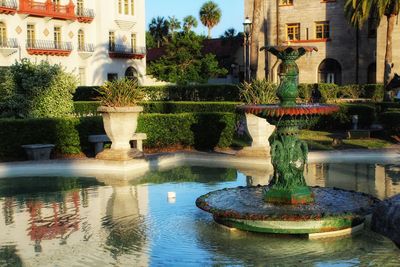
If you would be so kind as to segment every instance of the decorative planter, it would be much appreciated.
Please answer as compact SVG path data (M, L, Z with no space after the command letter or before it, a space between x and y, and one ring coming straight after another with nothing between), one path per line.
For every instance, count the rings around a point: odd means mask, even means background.
M106 133L112 143L111 148L103 151L95 157L99 159L122 160L127 160L143 156L143 153L135 149L131 149L130 141L137 128L138 115L143 111L143 107L139 106L127 107L111 107L101 106L96 110L102 114L104 127Z
M270 156L270 151L269 138L275 130L275 126L268 123L266 119L258 117L256 115L249 113L245 113L246 121L246 131L252 139L251 146L245 148L238 152L237 156L243 156L266 157Z

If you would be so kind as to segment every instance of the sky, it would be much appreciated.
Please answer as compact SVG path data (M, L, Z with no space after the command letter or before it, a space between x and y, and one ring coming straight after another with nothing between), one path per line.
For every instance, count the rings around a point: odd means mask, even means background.
M170 16L176 16L181 21L186 15L191 15L197 18L199 24L195 31L199 34L207 35L207 28L201 24L199 17L199 10L203 3L207 2L207 0L146 0L146 24L147 28L149 23L153 17L161 16L167 18ZM223 34L228 28L235 28L237 32L242 31L243 26L242 25L244 18L244 0L213 0L220 7L222 14L221 20L219 24L213 28L211 33L213 38L216 38Z

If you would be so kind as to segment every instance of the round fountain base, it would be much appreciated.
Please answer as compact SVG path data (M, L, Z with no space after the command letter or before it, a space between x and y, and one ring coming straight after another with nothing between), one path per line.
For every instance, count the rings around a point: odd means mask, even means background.
M279 234L310 234L341 231L361 225L365 221L365 217L372 213L372 206L380 201L369 195L362 193L334 188L324 188L316 187L310 188L314 197L314 203L292 205L278 204L263 201L264 192L269 190L269 186L260 186L258 187L242 187L220 190L209 193L198 198L196 202L197 206L202 209L213 214L215 221L226 226L242 230L255 232Z

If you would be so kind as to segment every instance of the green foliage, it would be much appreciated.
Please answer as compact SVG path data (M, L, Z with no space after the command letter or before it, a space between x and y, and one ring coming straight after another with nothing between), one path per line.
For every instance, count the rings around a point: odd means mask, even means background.
M363 89L360 85L354 84L352 85L347 85L338 87L338 96L341 97L345 98L358 99L363 93Z
M100 87L98 86L78 86L74 94L73 99L75 101L96 101L96 99L100 96L99 91L98 93Z
M62 117L73 113L73 108L72 95L76 87L76 80L73 75L65 72L60 65L51 65L47 62L42 62L39 64L35 64L24 58L21 62L17 62L10 67L11 74L14 84L13 94L5 100L3 104L9 112L16 116L28 118Z
M199 14L200 19L203 25L208 28L208 38L211 38L211 29L216 26L219 22L221 18L222 14L220 9L217 4L212 1L208 1L203 4L200 9Z
M102 106L115 107L120 107L135 106L140 101L144 98L144 95L136 80L127 79L126 77L122 79L118 79L111 81L107 81L98 91L100 95L98 98Z
M311 99L311 94L313 86L313 84L308 84L302 83L298 85L299 95L300 98L307 100L307 101Z
M154 101L240 101L239 94L239 88L235 85L226 84L224 85L218 85L199 84L195 85L163 86L154 86L142 87L146 99ZM74 101L95 101L99 95L97 86L93 86L91 87L79 87L74 95Z
M158 48L165 44L167 42L167 38L169 31L169 24L167 20L166 21L164 17L158 17L152 19L149 25L149 32L150 34L153 38L156 43Z
M146 32L146 49L150 49L158 47L157 46L157 44L155 39L151 33L147 31Z
M198 23L197 19L193 16L191 15L189 15L183 18L183 29L185 32L189 32L193 29L191 28L197 28L198 24Z
M146 99L149 99L155 101L239 101L239 88L235 85L206 85L192 85L166 86L162 86L144 87L143 89L146 95Z
M369 98L373 101L376 102L382 101L384 97L384 85L382 84L367 84L363 86L363 96L367 98Z
M239 86L240 94L240 98L244 103L249 104L269 104L277 102L276 91L277 93L277 85L273 83L269 82L265 80L254 80L250 82L252 83L245 82Z
M183 113L190 112L188 113L199 112L230 112L234 113L237 106L241 103L235 102L190 102L184 101L176 102L170 101L166 102L162 101L148 101L144 102L139 102L139 105L144 107L144 113L160 113L164 114ZM90 101L82 101L78 102L74 102L75 112L76 116L92 116L97 114L97 109L100 105L100 102Z
M347 130L351 128L351 120L353 115L358 115L359 119L359 127L364 128L368 128L375 121L376 117L376 110L374 105L364 104L339 104L340 109L339 112L334 113L328 116L323 116L319 118L317 124L312 128L320 130Z
M172 113L172 114L177 113L190 113L213 112L229 112L234 113L239 103L235 102L189 102L185 101L175 102L160 102L151 101L147 102L142 102L141 104L144 108L144 113L161 113L165 114Z
M185 146L193 146L197 149L206 150L212 149L216 146L221 147L226 147L232 144L236 121L236 115L232 113L182 113L180 114L144 114L139 117L137 132L143 132L147 134L147 139L144 143L146 147L165 147L179 144Z
M198 36L192 32L183 32L173 35L166 46L166 54L159 59L151 63L147 68L148 73L160 80L180 84L186 84L195 82L200 83L205 83L210 78L225 75L227 71L218 67L218 63L214 55L210 54L204 55L201 53L203 37Z
M399 136L400 134L400 110L396 111L391 111L385 112L380 115L380 120L383 124L386 130L387 129L389 133L390 134Z
M319 83L318 85L318 89L321 93L322 97L321 102L324 103L328 101L336 100L337 98L338 89L338 85L334 84L329 84Z
M15 83L14 82L12 73L10 68L2 67L0 67L0 102L3 102L10 98L13 95L15 87Z
M377 106L378 111L383 112L390 111L388 110L395 109L400 109L400 103L396 102L378 102L380 103L375 103L376 107Z
M39 143L48 143L55 144L55 152L62 154L77 154L82 152L90 154L93 149L93 144L88 143L88 136L92 134L105 134L101 117L87 117L83 118L57 118L35 119L0 119L0 160L8 160L25 159L25 154L20 145ZM236 123L236 115L232 113L183 113L181 114L144 114L139 117L139 120L137 132L141 132L146 133L148 138L144 143L145 147L154 148L178 145L194 147L201 149L211 149L215 146L224 147L231 145Z
M156 171L148 173L147 175L139 180L133 180L132 183L135 184L146 184L151 183L156 184L184 182L208 183L212 182L233 181L237 180L237 172L235 169L215 168L205 170L204 167L192 166L182 166L171 170L161 171Z

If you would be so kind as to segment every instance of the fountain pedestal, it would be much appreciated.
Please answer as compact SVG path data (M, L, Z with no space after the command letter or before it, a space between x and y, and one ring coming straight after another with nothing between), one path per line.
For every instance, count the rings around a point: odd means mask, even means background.
M350 234L353 227L361 227L367 215L372 212L372 207L378 200L371 196L361 193L337 189L325 188L312 188L307 186L304 176L304 169L307 162L308 148L306 143L298 138L299 129L308 123L306 122L315 117L336 112L339 108L333 105L311 104L295 104L298 97L298 68L295 61L307 52L317 51L315 47L301 47L280 46L265 48L270 52L282 60L281 74L279 74L281 82L277 91L277 95L280 100L280 105L244 105L238 107L238 111L247 114L252 114L265 119L270 123L276 126L276 132L271 143L271 159L274 170L273 177L269 185L256 187L241 187L211 192L198 198L195 204L200 208L213 214L215 221L228 226L249 231L269 233L296 234L334 233L338 231L341 233Z

